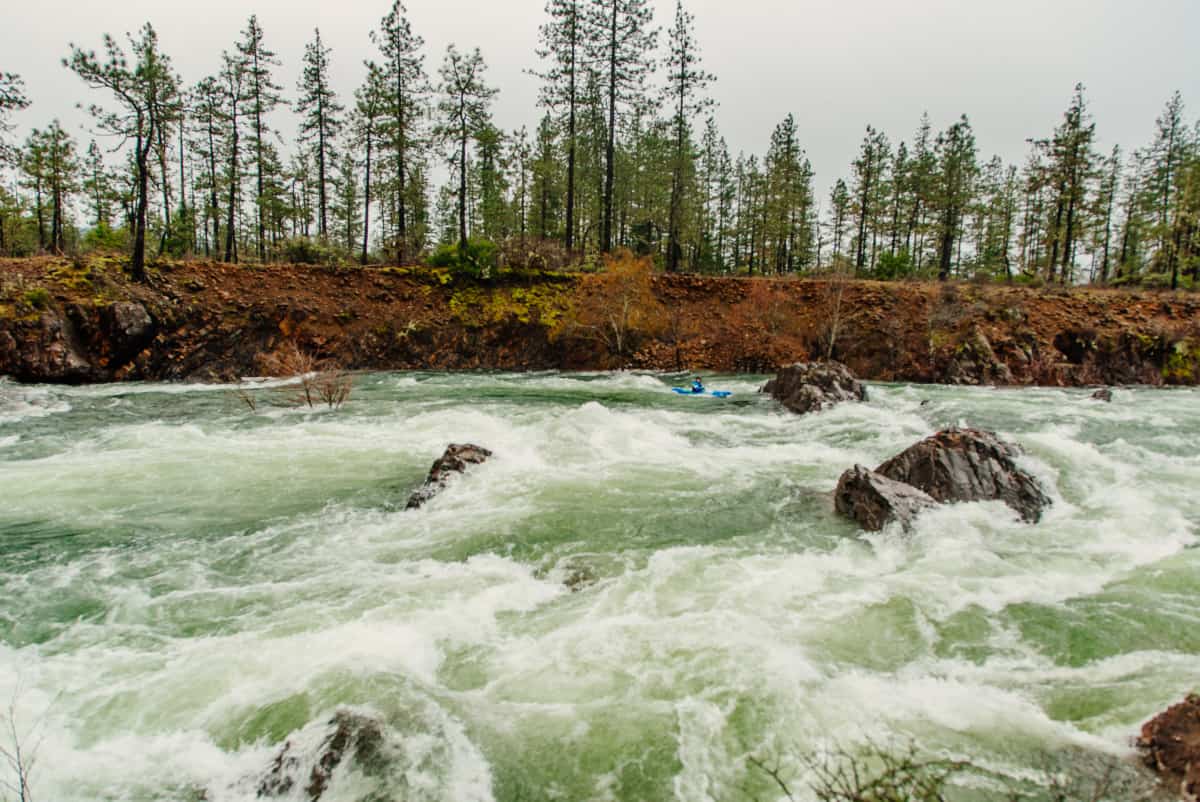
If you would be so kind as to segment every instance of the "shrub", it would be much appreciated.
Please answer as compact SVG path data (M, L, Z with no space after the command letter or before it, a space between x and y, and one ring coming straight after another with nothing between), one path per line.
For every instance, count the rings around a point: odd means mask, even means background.
M310 353L305 351L293 342L290 347L286 347L266 361L267 368L274 375L284 377L294 377L299 379L299 385L278 388L283 405L313 407L323 404L332 409L340 408L350 397L354 383L353 376L334 363L328 361L320 362ZM242 399L253 410L256 406Z
M572 254L559 241L537 237L512 237L499 244L499 264L502 269L524 272L560 271L572 266Z
M622 357L634 353L643 339L656 336L664 331L668 324L666 309L654 294L652 284L653 265L649 259L636 257L627 250L607 258L604 272L586 277L584 286L570 311L553 331L552 336L574 336L602 343L611 354Z
M429 266L448 269L453 273L459 273L482 279L491 278L498 265L498 249L495 243L485 239L475 238L467 241L465 248L461 247L459 243L445 243L438 245L428 259Z
M324 243L307 237L297 237L286 240L282 243L280 253L284 261L295 264L333 266L339 264L340 258L336 250Z
M115 229L103 222L87 231L83 239L84 249L90 251L123 252L129 248L129 230L123 227Z
M889 280L907 278L913 271L913 266L909 255L905 250L894 254L884 253L879 258L874 273L874 277L881 280Z

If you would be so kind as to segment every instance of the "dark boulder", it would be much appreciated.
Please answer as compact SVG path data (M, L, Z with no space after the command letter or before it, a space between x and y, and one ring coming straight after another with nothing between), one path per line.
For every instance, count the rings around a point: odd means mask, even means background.
M1113 397L1111 389L1106 386L1095 391L1090 397L1091 399L1106 402L1111 402Z
M920 489L939 502L1002 500L1019 513L1024 521L1037 522L1050 500L1033 477L1020 469L1014 461L1020 452L1018 448L1002 441L994 433L968 428L952 428L940 432L916 444L879 466L876 471L884 476Z
M280 749L266 774L259 781L257 794L260 798L295 796L292 788L303 781L303 798L317 802L327 790L335 770L348 758L361 768L369 770L379 763L384 741L384 726L375 718L348 710L338 710L328 724L328 731L314 752L303 753L289 741Z
M835 494L835 506L837 511L855 520L867 531L879 531L887 524L897 520L906 529L920 511L936 506L937 502L926 493L910 485L889 478L857 464L841 476Z
M490 450L471 444L450 444L442 455L435 461L423 485L411 494L406 506L407 510L418 508L442 491L453 476L466 472L469 465L483 463L493 455Z
M821 362L817 363L798 363L782 368L774 379L767 382L760 392L769 394L789 410L798 414L817 412L844 401L866 401L866 389L846 366L837 362Z
M1194 802L1200 799L1200 695L1193 694L1188 696L1184 701L1169 708L1143 725L1137 745L1147 766L1157 771L1170 787L1177 788L1184 799Z

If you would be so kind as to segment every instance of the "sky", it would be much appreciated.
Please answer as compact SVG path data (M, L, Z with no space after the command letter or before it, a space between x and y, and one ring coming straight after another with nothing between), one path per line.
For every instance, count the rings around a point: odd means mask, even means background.
M967 113L975 130L982 162L995 153L1020 165L1031 137L1047 137L1060 120L1077 82L1085 84L1102 152L1119 143L1126 150L1149 143L1157 116L1173 91L1181 91L1191 120L1200 114L1200 2L1194 0L723 0L685 0L693 15L705 67L719 78L711 89L717 122L732 151L764 153L773 127L788 113L794 114L822 196L838 177L847 177L867 123L887 133L893 142L911 138L925 110L938 130ZM60 65L70 43L98 50L103 33L123 34L150 20L187 85L217 70L222 49L232 49L250 13L257 13L269 46L284 60L276 78L294 98L303 48L317 26L332 52L333 83L345 100L364 77L363 59L377 57L368 35L390 8L390 0L211 0L187 4L157 0L39 0L0 12L0 71L22 75L33 106L15 116L18 137L57 118L79 138L81 152L90 138L87 115L76 106L105 99ZM426 71L435 77L447 44L482 48L490 83L501 91L492 109L501 128L535 127L540 114L535 105L538 80L526 72L536 66L537 27L544 19L544 0L408 0L408 18L426 43ZM674 0L652 0L662 51L674 12ZM289 136L295 124L288 111L277 114L275 125Z

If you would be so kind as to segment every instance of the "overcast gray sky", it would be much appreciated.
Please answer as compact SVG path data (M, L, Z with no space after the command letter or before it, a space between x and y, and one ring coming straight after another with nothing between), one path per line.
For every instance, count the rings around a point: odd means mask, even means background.
M1085 82L1102 149L1139 146L1150 139L1155 118L1173 90L1182 90L1191 120L1200 106L1200 0L689 0L706 67L719 77L712 90L718 122L733 151L764 152L772 127L787 113L794 112L822 194L837 176L846 176L867 122L885 131L893 141L910 138L924 109L940 129L965 112L973 122L982 158L998 153L1011 162L1023 159L1026 138L1047 135L1060 119L1076 82ZM15 9L15 0L0 15L0 70L22 74L34 105L17 116L20 135L57 117L87 145L86 116L74 104L103 99L60 65L70 42L99 49L102 32L124 33L150 20L188 85L217 69L221 50L233 46L250 13L258 13L269 46L284 59L278 78L293 97L302 52L316 25L331 48L336 88L347 98L363 77L363 59L376 56L367 35L390 7L390 0L207 0L203 2L38 0ZM494 107L497 123L506 129L537 123L536 80L523 71L534 66L538 24L544 20L543 0L409 0L408 11L415 31L426 39L427 69L434 76L447 43L482 48L492 84L502 90ZM672 19L674 0L651 0L664 34ZM295 125L287 112L279 114L275 125L289 133Z

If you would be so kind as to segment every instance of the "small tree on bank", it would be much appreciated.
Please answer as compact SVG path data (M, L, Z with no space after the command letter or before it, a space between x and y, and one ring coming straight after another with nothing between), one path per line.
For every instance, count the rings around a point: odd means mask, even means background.
M150 157L156 142L164 138L170 121L178 117L180 104L179 81L171 66L170 59L159 50L157 34L151 24L146 23L136 36L128 35L133 57L133 65L115 38L106 33L103 40L105 53L103 61L92 51L85 51L71 43L71 55L62 62L92 88L105 89L112 93L117 108L111 110L94 103L89 109L102 132L134 144L132 163L134 174L133 248L131 274L136 281L145 281L145 246L150 170Z

